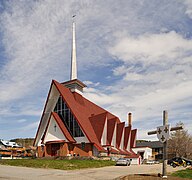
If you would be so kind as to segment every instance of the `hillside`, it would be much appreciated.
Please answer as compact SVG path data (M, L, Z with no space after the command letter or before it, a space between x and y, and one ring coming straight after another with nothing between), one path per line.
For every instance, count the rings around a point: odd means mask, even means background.
M9 141L15 142L20 145L24 147L26 147L33 146L34 138L15 138L17 139L12 139Z

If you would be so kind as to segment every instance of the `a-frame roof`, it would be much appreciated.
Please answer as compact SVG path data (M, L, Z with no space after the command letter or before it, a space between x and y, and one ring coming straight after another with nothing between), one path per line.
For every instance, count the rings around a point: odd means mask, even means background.
M54 80L53 80L51 85L51 89L54 85L55 86L57 90L70 109L73 115L76 119L79 125L87 137L89 141L95 145L99 151L103 151L104 150L100 143L98 139L98 134L94 132L93 126L94 122L90 123L90 117L96 116L100 114L106 113L107 115L107 119L114 118L116 118L116 121L119 122L121 121L115 116L109 112L93 103L85 98L79 94L75 92L72 93L70 90L60 83ZM43 118L44 114L44 113L43 113L36 136L34 143L35 144L37 144L36 140L39 132L40 126L42 125L42 121L46 119ZM44 112L46 107L49 100L49 96L51 92L50 91L44 108Z

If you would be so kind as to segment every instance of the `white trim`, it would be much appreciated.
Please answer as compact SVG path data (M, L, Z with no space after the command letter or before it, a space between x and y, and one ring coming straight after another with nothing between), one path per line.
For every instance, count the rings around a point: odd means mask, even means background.
M40 128L39 126L39 131L36 138L35 145L36 146L41 146L41 139L43 135L45 130L50 116L57 102L59 95L59 93L57 89L54 84L52 84L52 88L51 86L49 97L46 98L48 98L47 101L46 107L44 107L45 109L44 114L42 114L42 117L41 124L39 124Z

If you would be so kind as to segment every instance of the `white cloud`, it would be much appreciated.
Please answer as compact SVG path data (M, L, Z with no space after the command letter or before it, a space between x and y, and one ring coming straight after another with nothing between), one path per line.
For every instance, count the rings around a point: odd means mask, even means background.
M37 129L38 125L39 125L39 121L35 121L35 122L29 124L25 126L20 129L22 131L27 131Z
M91 81L84 81L83 83L88 86L92 86L96 87L96 86L100 85L100 82L95 83Z
M125 36L121 37L117 37L117 41L116 43L113 47L109 48L109 54L110 52L113 56L117 57L123 61L128 62L135 64L136 62L140 62L145 64L143 65L156 64L166 64L167 60L171 61L184 56L192 49L192 41L187 39L185 39L180 35L173 31L172 32L156 34L145 34L137 37Z
M192 20L192 1L190 0L185 0L184 3L185 3L187 7L186 12L186 13Z
M21 119L17 120L18 123L22 123L28 121L25 119Z

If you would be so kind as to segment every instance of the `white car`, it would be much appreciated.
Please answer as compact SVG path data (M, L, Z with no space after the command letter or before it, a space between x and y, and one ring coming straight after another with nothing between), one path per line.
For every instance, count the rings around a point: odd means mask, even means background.
M116 162L116 166L119 165L121 165L130 166L131 162L129 159L123 158L119 158Z

